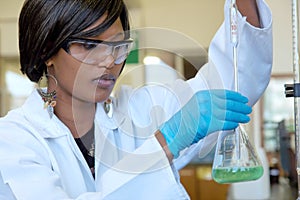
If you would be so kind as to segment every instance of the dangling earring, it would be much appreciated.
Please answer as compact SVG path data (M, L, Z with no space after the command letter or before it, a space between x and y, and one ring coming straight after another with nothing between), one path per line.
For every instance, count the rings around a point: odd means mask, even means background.
M38 87L37 90L40 95L42 98L44 102L44 106L45 110L47 108L48 113L51 119L53 116L54 112L54 108L56 105L56 100L54 100L56 97L56 92L55 88L54 90L50 92L44 91L43 90L40 86L41 82L43 78L42 76L38 83ZM56 78L52 75L48 74L44 75L49 79L50 78L52 78L55 82L57 88L57 82Z

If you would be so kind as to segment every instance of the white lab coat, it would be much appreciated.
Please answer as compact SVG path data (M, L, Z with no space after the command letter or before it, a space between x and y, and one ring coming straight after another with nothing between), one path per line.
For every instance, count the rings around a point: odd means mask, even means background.
M211 149L216 138L216 134L211 135L183 151L174 164L170 165L161 147L153 135L160 124L174 114L188 99L194 91L209 88L224 88L233 89L233 75L231 51L229 41L228 25L223 24L213 40L209 52L210 62L198 73L196 77L186 82L179 80L169 86L151 86L134 90L128 87L123 87L117 97L113 99L113 117L111 118L105 113L102 104L98 103L95 119L96 154L95 163L96 178L93 178L87 165L68 128L55 116L51 119L43 106L43 102L35 90L22 107L12 111L5 117L0 120L0 200L30 200L89 199L115 199L147 199L151 200L190 199L179 181L178 170L185 165L198 153L206 153ZM241 32L239 49L240 85L241 92L249 97L251 106L255 103L264 91L269 81L272 61L272 51L271 12L262 0L258 0L259 10L261 16L263 28L259 29L251 26L240 15L239 25ZM224 9L228 9L228 0ZM227 15L224 23L228 23Z

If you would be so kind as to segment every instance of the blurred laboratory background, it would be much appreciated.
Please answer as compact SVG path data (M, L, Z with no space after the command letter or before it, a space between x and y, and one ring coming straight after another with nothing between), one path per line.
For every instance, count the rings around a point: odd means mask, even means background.
M254 107L254 111L251 116L251 121L246 127L250 139L263 163L265 174L258 180L244 183L224 184L219 184L213 181L211 175L211 169L213 158L213 151L203 158L196 158L180 172L182 182L193 200L221 200L246 199L291 200L297 198L297 178L295 160L296 155L295 144L293 98L286 98L284 92L284 84L293 82L292 30L291 1L276 1L266 0L269 4L273 13L274 41L274 63L271 81L264 95ZM118 85L127 84L137 87L152 82L167 82L178 77L186 79L192 77L207 59L206 51L213 36L223 21L223 0L126 0L130 12L131 24L137 35L136 40L137 50L131 54ZM27 97L36 86L20 73L20 67L18 53L18 17L23 0L0 0L0 116L4 116L8 111L21 105ZM166 35L165 39L161 39L155 47L164 47L162 48L147 48L155 39L151 33L157 31ZM168 43L168 35L178 39L183 42ZM146 34L142 34L145 27L151 27Z

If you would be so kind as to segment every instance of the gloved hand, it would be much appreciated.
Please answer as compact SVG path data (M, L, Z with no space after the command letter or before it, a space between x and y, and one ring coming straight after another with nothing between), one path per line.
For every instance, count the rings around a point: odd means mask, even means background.
M221 90L207 90L199 91L195 94L192 97L180 110L167 121L161 125L159 129L165 139L169 149L175 158L177 158L180 151L192 144L197 142L208 134L222 130L230 130L236 128L239 123L246 123L250 121L249 115L252 111L251 107L247 105L248 99L239 93L232 91L219 89Z

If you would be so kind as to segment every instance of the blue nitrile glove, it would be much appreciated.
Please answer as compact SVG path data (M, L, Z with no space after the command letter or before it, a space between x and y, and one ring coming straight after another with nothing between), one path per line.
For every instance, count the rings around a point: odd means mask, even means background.
M177 158L180 151L192 144L197 142L208 134L216 131L233 129L237 127L239 123L246 123L250 121L248 114L252 113L252 108L247 105L248 99L239 93L232 91L219 89L221 90L207 90L199 91L174 115L170 119L160 126L159 130L163 134L169 149L175 158Z

